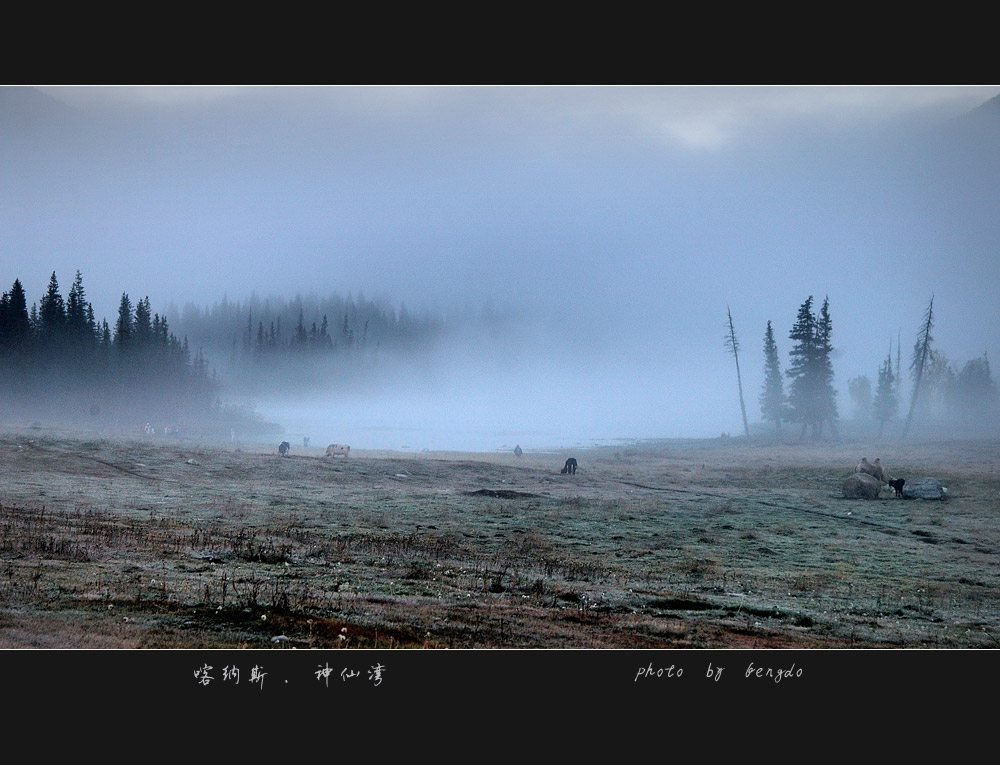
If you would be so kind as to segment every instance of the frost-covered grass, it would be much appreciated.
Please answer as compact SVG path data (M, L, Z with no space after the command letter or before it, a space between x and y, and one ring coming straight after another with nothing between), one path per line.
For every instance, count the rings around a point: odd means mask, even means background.
M998 442L784 444L734 439L648 442L571 452L581 463L576 476L559 474L568 452L509 454L351 452L350 459L324 459L322 447L295 449L288 459L271 448L158 439L112 440L62 431L37 429L0 433L0 647L465 647L612 648L633 647L997 647L1000 636L1000 487ZM936 475L950 488L948 501L842 499L839 487L861 456L878 457L898 476Z

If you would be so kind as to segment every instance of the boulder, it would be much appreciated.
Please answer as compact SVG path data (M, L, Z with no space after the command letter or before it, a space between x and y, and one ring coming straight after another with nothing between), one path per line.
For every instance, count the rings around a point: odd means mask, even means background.
M908 480L902 490L902 494L905 499L918 499L943 500L947 498L947 489L942 485L940 481L932 477L923 477L912 481Z
M874 477L866 473L858 472L848 477L842 484L842 491L845 498L852 499L878 499L882 487L882 483Z

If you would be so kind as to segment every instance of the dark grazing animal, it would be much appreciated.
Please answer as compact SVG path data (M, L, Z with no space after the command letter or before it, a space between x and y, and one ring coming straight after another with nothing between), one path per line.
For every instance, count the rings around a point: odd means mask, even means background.
M279 452L280 456L287 457L290 449L290 445L288 441L283 441L279 446Z
M561 471L562 474L576 474L578 465L576 458L570 457L566 461L564 466Z
M905 479L901 478L896 479L892 479L888 481L889 486L894 490L894 497L902 497L903 495L902 489L905 483Z

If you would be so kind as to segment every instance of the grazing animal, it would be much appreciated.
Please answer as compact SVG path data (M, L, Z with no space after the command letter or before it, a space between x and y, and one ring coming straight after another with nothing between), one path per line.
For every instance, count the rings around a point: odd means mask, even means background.
M523 451L519 445L516 445L514 450L514 454L519 457L523 455Z
M287 457L290 449L290 445L288 441L283 441L279 446L279 452L280 456Z
M326 450L326 457L334 457L340 455L346 458L348 457L350 449L350 445L336 444L329 444Z
M871 463L868 462L866 457L862 457L861 462L859 462L855 469L855 473L861 473L871 475L879 481L883 483L888 483L888 476L881 463L878 457Z
M562 474L576 474L578 465L576 458L570 457L566 461L564 466L561 471Z
M879 458L876 458L872 464L874 470L873 475L879 480L886 484L889 481L890 477L882 465Z
M889 486L894 490L894 497L903 497L903 487L905 483L905 479L899 478L897 479L890 479L888 482Z

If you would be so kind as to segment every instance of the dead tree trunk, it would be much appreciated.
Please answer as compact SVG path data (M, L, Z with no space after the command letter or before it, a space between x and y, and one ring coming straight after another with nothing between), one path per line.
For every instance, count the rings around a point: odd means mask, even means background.
M915 373L914 387L907 416L902 433L901 438L905 439L910 428L919 395L920 386L923 376L923 370L930 353L930 345L933 340L931 333L933 325L933 294L931 299L922 324L915 347L913 361L911 365Z
M725 342L726 346L734 356L736 366L740 405L746 438L750 440L750 434L744 400L739 362L738 357L739 344L735 332L730 310L727 305L728 327L728 331L725 337Z

